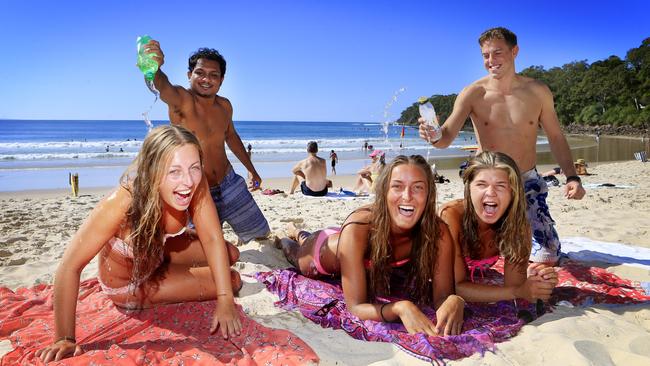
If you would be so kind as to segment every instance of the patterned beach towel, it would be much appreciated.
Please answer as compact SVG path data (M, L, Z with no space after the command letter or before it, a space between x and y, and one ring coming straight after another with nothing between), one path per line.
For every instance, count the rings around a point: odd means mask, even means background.
M212 335L208 332L216 301L193 302L165 305L138 311L128 311L118 308L101 292L96 278L82 282L77 308L76 337L85 352L80 356L47 365L281 365L293 365L317 363L319 359L310 347L289 331L266 328L250 319L240 310L243 326L242 335L224 341L219 332ZM14 292L6 288L0 288L0 340L9 339L14 349L2 358L1 365L42 365L41 361L34 357L34 352L52 342L54 331L52 302L54 288L50 285L38 285L32 288L21 288Z
M494 349L496 343L502 342L516 335L524 324L551 309L522 301L503 301L492 304L467 303L465 310L465 319L462 335L442 337L432 337L421 334L408 334L402 324L360 320L347 310L339 281L329 281L312 280L300 275L293 269L257 273L256 277L272 292L279 296L279 300L276 305L287 310L298 310L307 318L324 327L343 330L356 339L371 341L391 342L413 356L428 362L439 362L448 359L454 360L469 356L477 352L483 354ZM591 268L569 261L561 267L559 274L560 282L551 300L552 304L562 301L576 306L597 303L623 304L650 301L650 297L640 288L638 283L620 278L600 268ZM502 284L503 278L503 258L491 268L486 270L480 282ZM435 322L435 311L430 308L423 308L424 313Z

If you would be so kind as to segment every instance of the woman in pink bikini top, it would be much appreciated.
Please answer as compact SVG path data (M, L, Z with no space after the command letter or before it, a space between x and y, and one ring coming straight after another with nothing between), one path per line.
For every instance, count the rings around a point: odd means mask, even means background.
M367 319L386 322L401 321L410 333L423 332L430 335L459 334L463 320L464 300L454 294L453 271L453 242L446 226L436 215L436 192L431 168L420 155L408 156L398 156L380 173L375 186L376 200L373 204L354 211L345 221L341 228L330 228L312 233L301 231L290 225L288 229L289 238L279 239L276 244L282 248L287 258L303 275L314 278L322 276L340 276L345 300L349 311L363 320ZM405 282L413 285L410 291L413 301L405 300L390 302L385 299L391 296L390 280L397 271L396 267L402 267L408 278ZM431 305L437 310L437 323L433 324L422 312L415 303Z
M450 201L441 207L440 216L448 225L452 236L456 244L454 268L457 293L469 302L491 302L521 298L531 301L538 299L547 300L558 281L554 268L540 263L528 264L532 243L530 226L527 219L525 195L519 171L515 162L504 153L484 151L471 160L463 175L465 199ZM504 286L497 286L481 283L487 269L496 263L500 256L504 258Z
M138 155L122 178L121 184L98 204L70 241L57 270L54 285L55 340L49 346L35 353L44 362L80 354L82 350L75 338L75 312L81 272L87 263L99 253L99 276L103 292L118 306L130 308L149 307L155 304L218 299L210 330L214 333L219 326L223 337L230 337L240 334L241 322L234 300L234 291L241 282L237 272L231 274L230 265L238 258L238 250L224 240L220 222L203 173L201 148L195 136L183 127L167 125L153 128L145 139ZM196 230L186 230L191 217Z

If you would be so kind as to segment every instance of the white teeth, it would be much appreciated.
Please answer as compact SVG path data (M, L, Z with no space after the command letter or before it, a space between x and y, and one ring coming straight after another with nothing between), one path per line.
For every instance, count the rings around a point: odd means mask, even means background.
M184 191L177 191L178 194L184 195L188 195L191 191L192 190L186 190Z
M400 209L409 211L413 211L415 209L414 206L411 206L402 205L398 206Z

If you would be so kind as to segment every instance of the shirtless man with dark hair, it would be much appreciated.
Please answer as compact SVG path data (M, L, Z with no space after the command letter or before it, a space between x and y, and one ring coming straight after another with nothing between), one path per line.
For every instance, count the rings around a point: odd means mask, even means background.
M292 171L294 177L290 191L292 195L300 183L301 193L310 196L325 196L332 182L326 178L327 173L326 160L317 156L318 150L318 144L314 141L310 141L307 146L308 157L300 161L293 167Z
M155 54L154 58L160 65L154 79L154 85L160 93L160 98L168 105L170 122L185 127L194 133L199 140L204 153L204 170L221 222L228 222L243 243L253 239L267 236L270 231L268 223L247 188L245 180L235 173L226 155L225 143L250 173L249 189L259 189L262 180L255 169L237 132L232 121L233 109L229 100L217 94L223 82L226 69L226 62L222 55L214 49L202 48L189 57L188 66L189 89L176 85L172 85L161 68L164 63L164 55L157 41L152 40L145 47L145 52Z
M474 82L462 90L455 101L452 113L439 130L420 121L420 136L438 148L447 148L458 134L468 116L472 121L480 151L499 151L512 157L520 169L525 186L528 205L528 215L533 232L533 246L530 259L535 262L556 263L560 253L560 242L546 203L547 189L546 185L535 169L538 125L542 127L547 137L553 154L566 176L565 196L570 199L581 199L586 193L575 170L570 149L561 129L554 107L553 97L549 88L542 82L516 74L514 61L519 51L516 35L507 29L499 27L490 29L483 33L479 39L484 65L488 75Z

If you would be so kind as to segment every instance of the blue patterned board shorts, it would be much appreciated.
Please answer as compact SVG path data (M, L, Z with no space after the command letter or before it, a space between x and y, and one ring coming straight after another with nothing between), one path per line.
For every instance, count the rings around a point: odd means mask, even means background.
M242 242L246 243L251 240L256 238L265 237L270 231L268 223L261 211L257 205L248 189L244 178L238 175L230 168L229 172L224 178L221 183L210 188L210 192L217 209L220 220L229 224Z
M533 236L532 241L532 248L530 257L530 261L535 262L555 262L559 259L561 246L558 234L554 226L555 222L551 217L546 201L548 194L548 187L546 183L535 168L521 174L523 180L527 204L527 215L530 223Z

